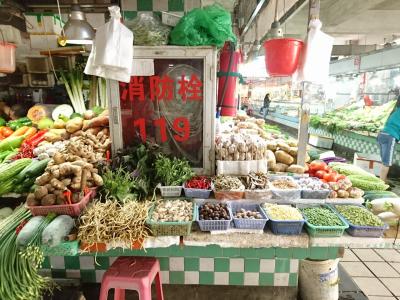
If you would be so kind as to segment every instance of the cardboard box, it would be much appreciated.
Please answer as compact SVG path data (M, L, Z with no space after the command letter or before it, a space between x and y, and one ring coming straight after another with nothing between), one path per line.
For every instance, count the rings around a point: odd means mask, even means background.
M361 168L366 171L371 173L377 176L379 176L381 171L382 165L381 159L379 155L369 154L359 153L355 153L354 155L354 159L353 164Z
M335 139L331 138L314 134L310 134L309 137L309 144L316 147L328 149L332 149L333 144L334 140Z

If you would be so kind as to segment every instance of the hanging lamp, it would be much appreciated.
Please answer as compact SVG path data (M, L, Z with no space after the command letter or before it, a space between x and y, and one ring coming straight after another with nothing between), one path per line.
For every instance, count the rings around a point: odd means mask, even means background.
M77 2L77 0L74 0L71 9L68 20L63 28L64 33L64 37L66 41L66 43L71 44L92 44L95 36L95 31L91 25L87 22L85 13L82 10L80 6Z

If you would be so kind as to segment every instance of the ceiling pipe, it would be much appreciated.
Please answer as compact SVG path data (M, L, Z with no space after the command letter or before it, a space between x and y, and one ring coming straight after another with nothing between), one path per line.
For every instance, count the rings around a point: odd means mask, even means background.
M259 13L264 6L267 6L270 1L271 0L260 0L257 4L257 5L253 12L244 28L241 33L240 38L241 40L251 27L253 22L256 18Z

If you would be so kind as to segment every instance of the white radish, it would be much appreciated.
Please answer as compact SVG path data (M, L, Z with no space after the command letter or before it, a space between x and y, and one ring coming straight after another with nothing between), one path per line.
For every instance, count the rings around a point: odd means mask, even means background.
M378 216L384 223L389 225L390 226L397 225L397 224L399 220L399 216L392 212L386 211L388 212L383 212L379 214L378 215Z
M371 201L366 204L367 208L371 210L374 214L378 214L382 212L389 211L392 209L392 204L386 200L388 200L388 198L378 198L380 199L375 199Z
M391 207L390 211L394 212L397 216L400 216L400 198L387 198L385 199L389 204L390 202Z

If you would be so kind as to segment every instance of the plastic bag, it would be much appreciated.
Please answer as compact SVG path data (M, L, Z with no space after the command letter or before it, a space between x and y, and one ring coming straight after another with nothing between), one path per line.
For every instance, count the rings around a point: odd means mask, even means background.
M306 46L301 60L301 64L298 71L298 81L309 81L318 84L323 84L327 82L329 77L329 67L334 38L321 31L322 23L317 19L315 20L311 20L309 25L310 29L308 34Z
M119 6L112 6L107 9L109 9L111 16L110 21L97 29L95 38L92 49L85 68L84 73L90 75L94 75L108 79L111 79L129 83L131 75L133 59L133 33L125 26L120 22L121 16Z
M148 45L150 46L165 45L168 43L168 39L170 31L169 27L162 24L158 18L151 13L146 12L144 13L139 13L137 17L131 21L126 21L125 23L127 27L133 31L135 37L134 41L134 45Z
M231 15L219 5L213 5L202 8L197 8L192 10L179 21L175 28L171 31L170 38L170 44L187 46L210 45L214 45L220 47L224 45L225 41L231 41L236 42L236 38L232 31Z

